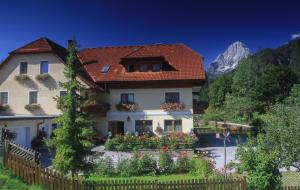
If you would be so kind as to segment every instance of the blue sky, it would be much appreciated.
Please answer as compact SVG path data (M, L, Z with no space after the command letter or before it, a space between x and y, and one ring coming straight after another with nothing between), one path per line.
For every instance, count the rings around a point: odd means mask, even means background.
M0 60L4 59L9 52L37 38L45 36L65 46L68 39L75 35L82 48L91 47L125 45L133 45L157 43L185 43L205 57L205 65L209 64L219 53L224 51L230 43L238 40L243 42L254 52L261 48L270 47L275 48L290 40L292 36L300 33L300 2L295 0L280 0L276 1L266 0L246 0L242 1L234 0L222 1L210 0L206 1L184 0L85 0L0 0Z

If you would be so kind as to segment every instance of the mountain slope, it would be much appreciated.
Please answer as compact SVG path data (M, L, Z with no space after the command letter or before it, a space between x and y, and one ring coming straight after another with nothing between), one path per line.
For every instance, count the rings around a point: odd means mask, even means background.
M211 76L218 76L229 72L236 68L240 61L250 55L250 51L249 48L247 48L245 44L239 41L238 41L231 44L224 53L218 55L218 56L209 66L207 70L208 75Z

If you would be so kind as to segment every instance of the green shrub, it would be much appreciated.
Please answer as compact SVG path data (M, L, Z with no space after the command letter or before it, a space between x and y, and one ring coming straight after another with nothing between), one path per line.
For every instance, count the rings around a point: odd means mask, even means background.
M122 151L142 149L160 149L165 146L168 146L169 149L180 149L193 148L195 140L194 138L186 134L182 133L172 133L165 136L161 137L163 138L156 137L152 137L147 135L143 136L138 136L138 137L131 135L116 136L115 138L107 140L105 144L105 148L108 150L115 150Z
M175 163L176 172L179 173L188 173L190 171L191 167L191 160L185 155L179 157L178 158Z
M94 174L101 176L108 176L110 177L115 175L116 174L113 162L111 158L109 157L105 157L107 158L102 159L97 163L96 168Z
M173 173L175 169L174 162L169 154L165 152L161 152L159 156L159 167L161 174L169 174Z
M136 172L136 171L135 167L132 167L132 163L130 159L124 159L118 162L116 170L117 170L117 175L123 177L128 177L135 176Z
M157 172L158 171L157 167L157 163L155 159L151 158L149 155L146 154L144 155L139 159L138 166L137 171L138 169L138 175L155 175Z
M193 157L192 161L191 159L191 164L190 173L191 173L201 178L205 178L211 176L213 174L214 168L214 164L210 160L202 158L203 157Z

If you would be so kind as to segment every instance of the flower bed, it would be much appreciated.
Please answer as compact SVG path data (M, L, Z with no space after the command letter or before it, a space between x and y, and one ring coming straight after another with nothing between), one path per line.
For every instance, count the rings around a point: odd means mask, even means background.
M179 111L184 109L185 108L185 104L180 102L181 103L162 103L160 106L160 108L166 111Z
M120 111L126 111L133 112L137 110L138 108L138 104L133 103L129 104L129 103L127 104L123 103L120 103L116 104L116 109Z
M159 149L166 148L174 150L175 149L190 149L194 147L195 139L195 138L183 133L171 133L167 135L162 137L158 137L154 136L155 137L145 136L135 136L131 135L117 136L115 138L107 140L105 144L105 148L108 150L126 151L130 151L140 149Z

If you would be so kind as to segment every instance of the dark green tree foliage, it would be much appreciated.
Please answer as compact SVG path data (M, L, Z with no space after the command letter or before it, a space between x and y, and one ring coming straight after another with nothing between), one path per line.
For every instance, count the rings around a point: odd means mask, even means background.
M268 140L276 150L280 153L279 156L281 163L283 167L288 167L292 166L296 168L300 171L300 85L298 84L293 87L291 91L291 95L286 99L285 103L281 103L274 106L272 108L267 116L265 116L264 121L265 124L264 129Z
M279 165L278 152L270 147L270 146L264 135L260 135L256 138L249 139L247 143L239 146L237 150L236 158L241 162L237 166L237 172L242 173L240 174L246 173L249 186L249 189L258 190L275 190L280 189L281 185L281 174L279 171Z
M208 97L209 95L210 105L214 108L219 108L223 106L226 96L226 94L231 92L232 75L225 75L223 76L218 78L213 81L209 86Z
M85 172L92 168L90 164L85 161L86 157L90 155L91 153L92 144L86 139L92 135L91 125L92 124L87 114L80 111L80 107L84 104L85 99L78 94L83 88L82 84L77 80L77 76L82 72L82 67L78 60L76 52L77 52L76 41L74 40L72 44L69 45L68 49L68 53L64 75L66 79L66 82L60 82L60 87L67 90L67 95L65 96L55 98L58 104L58 106L62 111L62 115L56 119L60 126L55 130L53 139L47 142L48 146L56 150L56 154L54 160L53 159L54 168L65 174L71 174L73 176L79 172Z
M264 49L246 59L242 60L242 62L231 75L231 79L226 75L216 79L210 84L209 89L210 106L213 108L223 109L229 114L233 114L227 118L234 118L233 121L252 121L254 112L261 113L265 113L275 104L283 101L289 94L292 86L300 80L300 40L295 40L277 49Z

